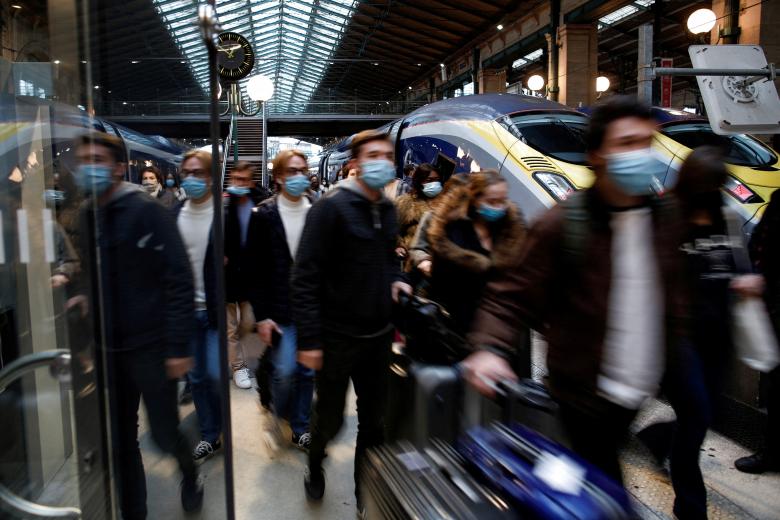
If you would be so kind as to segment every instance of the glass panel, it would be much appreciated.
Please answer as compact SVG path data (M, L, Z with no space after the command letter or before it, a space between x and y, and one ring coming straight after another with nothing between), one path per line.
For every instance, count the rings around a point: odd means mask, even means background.
M542 115L531 115L511 117L511 123L508 128L517 138L535 150L559 160L575 164L587 164L586 147L584 137L588 123L587 117L582 116L565 114L546 114ZM505 119L501 124L508 124Z

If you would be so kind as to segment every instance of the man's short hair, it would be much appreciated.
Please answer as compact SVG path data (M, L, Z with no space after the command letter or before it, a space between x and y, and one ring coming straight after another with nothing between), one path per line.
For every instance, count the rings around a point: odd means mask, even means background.
M608 126L619 119L630 118L636 118L644 120L655 120L650 107L633 96L625 95L609 96L604 102L596 105L591 115L586 138L586 146L588 151L594 151L600 149L607 131Z
M287 149L279 152L273 159L272 174L274 179L275 179L284 174L284 171L290 159L294 157L298 157L304 160L308 165L308 161L306 155L298 149Z
M351 157L355 160L358 156L361 148L368 143L381 140L393 144L388 134L374 130L366 130L360 132L354 136L350 144Z
M117 163L125 163L125 149L122 140L115 136L103 132L93 131L82 135L76 139L76 147L81 146L96 145L105 147L110 151Z
M233 167L231 171L249 171L254 174L254 167L250 162L241 160L243 161L238 161Z
M212 154L208 152L201 150L189 150L184 156L181 165L190 159L194 158L200 161L202 166L206 171L211 176Z

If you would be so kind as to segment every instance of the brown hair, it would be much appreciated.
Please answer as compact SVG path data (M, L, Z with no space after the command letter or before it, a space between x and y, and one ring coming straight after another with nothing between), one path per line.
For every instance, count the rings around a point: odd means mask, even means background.
M212 159L212 154L208 152L200 150L192 150L187 152L184 156L181 164L183 165L185 162L193 158L198 159L203 167L209 175L211 175Z
M295 149L287 149L279 152L273 159L272 174L275 180L284 173L284 171L290 159L294 157L298 157L304 160L308 164L307 158L305 154L299 150Z
M249 171L253 173L254 173L254 168L252 164L250 162L241 160L243 161L238 161L233 167L231 171Z
M141 177L141 181L143 178L143 174L148 171L148 172L152 172L155 176L158 183L162 185L164 183L162 177L160 170L156 166L150 165L142 168L140 173Z
M125 149L122 140L115 136L101 132L95 131L79 136L76 140L76 146L82 146L95 145L102 146L109 149L114 158L117 163L125 163Z
M494 185L507 182L496 170L489 169L470 174L470 181L467 187L467 191L471 205L473 205L476 200L484 194L488 187Z
M357 159L361 148L368 143L381 140L392 144L390 137L385 133L374 130L365 130L354 135L350 144L351 159Z

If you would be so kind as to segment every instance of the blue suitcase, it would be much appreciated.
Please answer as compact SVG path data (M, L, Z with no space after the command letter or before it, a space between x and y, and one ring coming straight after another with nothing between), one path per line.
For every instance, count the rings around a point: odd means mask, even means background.
M500 494L517 509L523 518L540 519L613 520L635 518L628 495L621 486L592 465L565 448L530 429L516 423L509 425L495 423L487 427L475 427L466 432L457 442L457 450L466 461L469 469L479 480Z

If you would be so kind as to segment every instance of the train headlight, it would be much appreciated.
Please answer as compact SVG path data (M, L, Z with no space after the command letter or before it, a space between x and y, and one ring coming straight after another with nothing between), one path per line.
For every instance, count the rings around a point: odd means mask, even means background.
M534 179L541 184L552 197L558 201L566 200L570 195L576 191L576 188L562 175L550 172L538 172L533 174Z
M742 203L746 204L755 203L761 203L765 201L758 195L754 192L746 185L734 177L728 176L723 187L728 193Z

